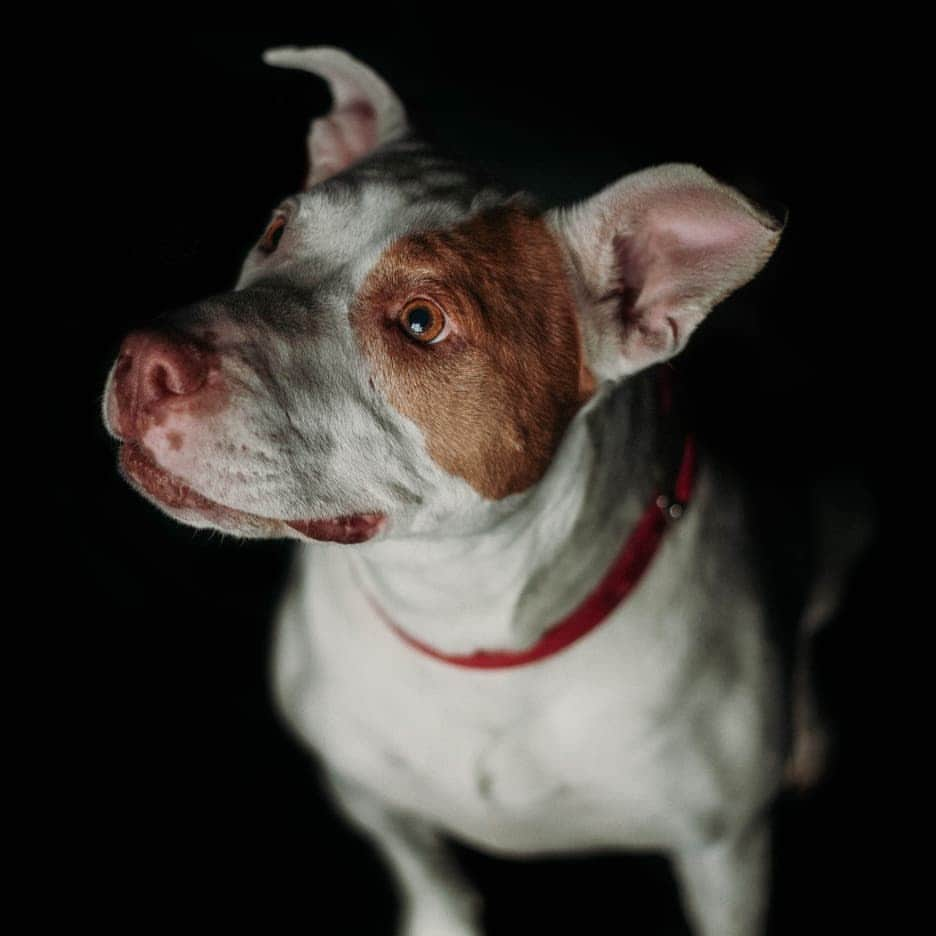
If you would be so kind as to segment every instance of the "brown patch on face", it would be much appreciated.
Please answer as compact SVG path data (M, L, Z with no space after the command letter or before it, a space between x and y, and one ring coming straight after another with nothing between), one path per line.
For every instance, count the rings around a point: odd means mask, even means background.
M392 245L381 257L357 297L351 320L380 387L395 408L422 428L431 457L445 470L464 479L484 496L495 500L528 488L543 476L574 413L594 390L594 381L584 362L574 302L559 246L541 218L513 205L485 212L453 228L409 235ZM448 337L432 345L419 344L405 334L397 321L408 301L420 297L431 299L445 311L452 327Z

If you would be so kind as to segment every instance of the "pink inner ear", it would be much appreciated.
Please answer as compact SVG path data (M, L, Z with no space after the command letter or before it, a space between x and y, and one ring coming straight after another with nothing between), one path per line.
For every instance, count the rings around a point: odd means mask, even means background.
M347 104L325 117L315 120L312 126L309 143L310 166L307 187L322 181L348 167L372 150L377 145L377 116L374 108L367 101L357 100Z
M721 248L729 249L735 244L740 244L751 229L751 218L736 212L724 211L712 211L715 206L703 204L696 209L697 213L691 214L677 211L670 215L661 211L661 217L655 220L654 226L671 233L675 241L685 249L704 251Z
M315 47L307 48L281 47L264 52L264 61L276 67L295 68L317 75L327 82L332 98L332 110L326 117L313 121L307 140L307 150L311 162L305 183L308 188L348 168L379 146L402 138L408 132L405 112L400 101L379 75L343 50L331 47Z
M711 306L751 277L765 257L765 236L775 233L733 192L714 186L682 187L656 192L642 204L636 204L628 233L615 236L613 244L618 279L610 294L618 299L624 354L634 361L671 355L683 347L689 335Z

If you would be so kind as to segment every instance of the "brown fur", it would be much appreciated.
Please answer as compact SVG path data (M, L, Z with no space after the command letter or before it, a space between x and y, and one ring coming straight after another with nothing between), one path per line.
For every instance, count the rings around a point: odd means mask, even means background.
M448 472L461 477L486 498L499 499L528 488L542 477L573 414L595 388L584 361L574 301L566 276L563 254L543 220L522 207L506 206L483 213L451 229L412 234L396 242L380 257L357 297L351 319L364 352L374 368L376 381L396 409L422 428L431 457ZM448 337L433 345L417 344L400 329L397 319L408 300L427 297L443 308L452 326Z

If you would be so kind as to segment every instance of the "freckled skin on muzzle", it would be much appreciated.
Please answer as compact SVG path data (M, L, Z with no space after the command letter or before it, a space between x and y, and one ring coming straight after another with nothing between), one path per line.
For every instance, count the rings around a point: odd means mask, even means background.
M144 495L180 521L240 535L323 539L347 543L449 527L484 526L505 507L497 501L534 483L543 472L577 406L581 367L576 326L565 286L558 285L559 247L538 251L542 268L506 283L532 227L540 244L551 237L533 213L510 208L506 217L530 219L503 234L505 248L496 290L475 309L455 308L445 287L458 277L470 295L465 273L472 268L469 231L421 275L412 267L398 289L392 248L431 229L455 228L481 213L498 211L506 196L474 172L409 141L389 146L283 203L244 263L235 291L201 301L125 338L105 393L105 419L112 434L124 441L123 472ZM424 346L401 326L401 309L416 302L444 308L446 341ZM541 359L568 390L557 393L533 380L522 390L510 374L523 343L533 366ZM541 347L547 336L561 332L562 356ZM566 290L565 304L544 302L545 290ZM546 327L549 312L562 308L563 328ZM534 392L541 413L522 402ZM499 216L492 214L486 229L500 230ZM452 452L453 445L468 446L470 458ZM382 284L380 301L373 300L375 282Z
M375 498L342 487L335 427L329 423L330 392L340 393L340 382L328 376L321 361L316 369L315 334L309 302L284 289L259 288L217 297L178 313L148 330L130 333L122 344L104 396L105 423L122 444L119 462L123 474L136 488L172 516L196 526L209 526L244 536L279 536L358 544L382 531L387 517L379 507L380 485L374 484Z

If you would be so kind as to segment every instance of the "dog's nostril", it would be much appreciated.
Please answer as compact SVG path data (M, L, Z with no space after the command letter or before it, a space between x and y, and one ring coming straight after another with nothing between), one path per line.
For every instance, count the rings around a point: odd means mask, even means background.
M144 424L153 416L153 407L170 398L184 397L197 393L206 382L208 373L207 356L205 350L182 338L158 332L138 332L130 335L125 341L116 365L114 389L123 435L141 432Z
M178 367L173 368L161 361L154 361L146 377L147 383L147 398L151 400L160 399L167 396L182 396L195 391L199 388L202 382L199 377Z
M206 368L202 352L193 345L159 335L144 337L134 356L136 360L135 367L138 371L141 391L146 401L151 402L167 396L183 396L191 394L200 389L206 378Z

